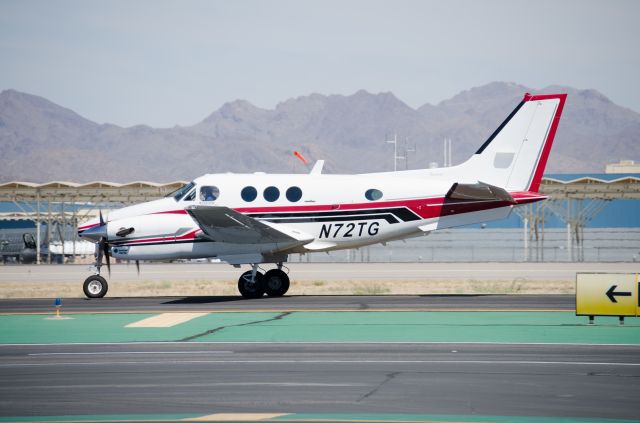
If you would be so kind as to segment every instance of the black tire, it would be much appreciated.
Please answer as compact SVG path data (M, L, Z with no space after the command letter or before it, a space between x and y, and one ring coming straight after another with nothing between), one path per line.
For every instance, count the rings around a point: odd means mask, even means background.
M256 272L255 281L251 284L251 270L243 273L240 277L238 281L238 289L240 293L244 298L251 299L259 298L263 296L265 292L264 275L260 272Z
M94 275L87 278L84 282L83 286L83 290L85 294L88 298L101 298L105 296L108 290L108 284L106 280L102 277L98 275Z
M288 290L290 285L290 281L288 275L284 271L277 269L273 269L268 271L267 271L264 277L264 281L265 291L268 296L273 297L280 297L284 295Z

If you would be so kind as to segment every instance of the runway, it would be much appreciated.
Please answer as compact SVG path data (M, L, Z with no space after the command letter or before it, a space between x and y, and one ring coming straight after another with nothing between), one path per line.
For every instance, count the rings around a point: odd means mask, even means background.
M630 346L590 346L442 344L255 344L183 344L146 345L14 346L0 348L0 371L3 383L0 389L0 412L2 416L44 416L103 415L171 416L180 415L210 415L216 413L291 413L304 421L310 416L334 421L327 413L349 415L353 419L371 419L379 413L396 415L394 422L407 415L464 416L471 421L482 416L546 416L549 423L560 417L579 417L634 419L638 417L640 365L639 348Z

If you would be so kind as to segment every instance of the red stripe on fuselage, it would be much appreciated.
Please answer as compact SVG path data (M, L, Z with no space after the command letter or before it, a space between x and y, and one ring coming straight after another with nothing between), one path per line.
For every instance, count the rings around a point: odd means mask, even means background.
M150 213L153 214L187 214L187 211L184 209L178 209L176 210L165 211Z

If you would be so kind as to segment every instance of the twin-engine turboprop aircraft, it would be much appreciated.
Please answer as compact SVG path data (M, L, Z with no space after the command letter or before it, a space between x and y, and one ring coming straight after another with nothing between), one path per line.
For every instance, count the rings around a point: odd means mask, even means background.
M440 229L506 218L516 206L546 199L538 191L566 98L566 94L526 95L506 119L466 162L454 167L352 175L322 175L322 161L308 174L208 174L195 179L166 198L118 209L79 228L79 235L97 244L96 274L84 280L84 292L90 298L103 297L108 289L107 281L99 275L104 256L109 267L109 257L134 261L205 258L215 257L237 267L249 263L252 269L239 276L238 289L245 298L285 295L289 287L289 278L283 268L289 254L348 249L421 235ZM261 264L276 264L275 268L263 273L258 269Z

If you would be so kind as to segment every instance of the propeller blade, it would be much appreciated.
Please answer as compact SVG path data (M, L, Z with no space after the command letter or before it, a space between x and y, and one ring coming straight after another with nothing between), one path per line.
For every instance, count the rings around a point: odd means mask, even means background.
M103 226L105 224L101 210L100 208L99 213L99 218L100 226Z
M135 262L137 271L137 274L139 277L140 273L140 267L139 260L136 260Z
M111 276L110 269L110 259L109 246L107 242L105 241L103 244L103 249L109 276Z

